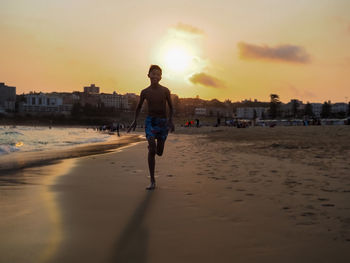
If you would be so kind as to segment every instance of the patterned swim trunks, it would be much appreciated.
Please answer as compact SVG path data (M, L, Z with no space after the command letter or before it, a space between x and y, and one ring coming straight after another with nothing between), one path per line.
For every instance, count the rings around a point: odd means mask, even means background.
M167 137L169 129L167 123L167 118L162 118L147 116L147 117L145 121L145 128L146 138L149 139L150 137L154 137L156 139L160 139L165 141Z

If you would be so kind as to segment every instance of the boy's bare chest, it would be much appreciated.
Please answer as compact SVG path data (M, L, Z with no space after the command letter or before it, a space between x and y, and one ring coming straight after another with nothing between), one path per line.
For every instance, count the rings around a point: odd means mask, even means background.
M166 100L166 95L164 91L162 90L148 90L145 97L148 103L151 104L155 104L164 103Z

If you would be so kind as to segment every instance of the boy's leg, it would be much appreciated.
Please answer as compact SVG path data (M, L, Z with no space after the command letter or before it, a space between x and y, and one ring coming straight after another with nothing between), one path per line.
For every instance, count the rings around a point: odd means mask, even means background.
M148 188L151 188L155 183L154 170L155 172L155 163L156 145L155 139L154 137L150 137L148 140L148 160L149 169L151 180L151 186Z
M162 156L164 149L165 144L165 140L161 139L157 139L156 153L158 156Z

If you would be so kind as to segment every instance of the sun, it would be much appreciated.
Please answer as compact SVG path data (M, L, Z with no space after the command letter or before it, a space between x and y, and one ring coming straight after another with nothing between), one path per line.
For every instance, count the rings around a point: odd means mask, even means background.
M153 57L155 62L164 68L163 72L167 72L168 76L172 76L176 77L183 76L187 75L193 71L196 66L196 59L198 51L196 46L188 41L180 39L166 39L162 41L161 40L158 46L154 50Z
M193 59L193 55L189 52L189 50L181 46L171 46L165 50L163 56L163 62L167 68L173 72L178 73L184 72L189 69L190 66Z

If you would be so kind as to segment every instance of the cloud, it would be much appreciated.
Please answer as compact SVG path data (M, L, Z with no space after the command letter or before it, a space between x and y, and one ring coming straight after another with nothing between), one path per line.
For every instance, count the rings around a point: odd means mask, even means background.
M302 99L300 100L307 99L316 98L317 96L313 93L310 91L306 90L302 90L302 91L298 89L292 85L291 84L288 88L291 95L298 99Z
M197 36L201 36L204 35L204 31L200 29L190 25L181 23L179 23L171 28L175 29L177 31L193 35Z
M277 61L297 63L301 63L305 64L310 62L310 55L306 52L304 48L300 46L290 45L289 44L283 45L279 45L274 47L270 47L266 45L259 46L257 45L240 42L238 46L240 52L240 56L242 59L253 60L264 60Z
M201 72L202 73L197 73L192 75L189 79L193 84L199 84L208 87L217 88L221 88L225 87L224 83L222 81L215 77L209 75L205 73Z

